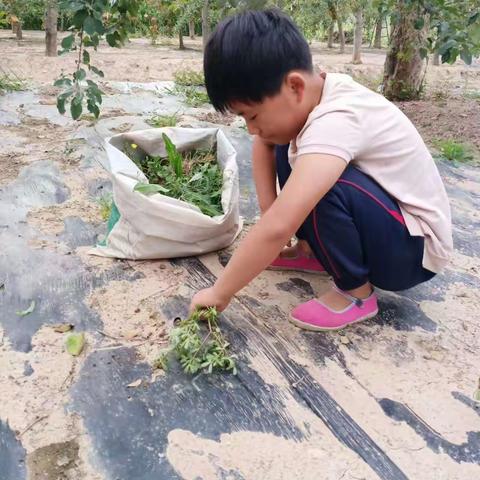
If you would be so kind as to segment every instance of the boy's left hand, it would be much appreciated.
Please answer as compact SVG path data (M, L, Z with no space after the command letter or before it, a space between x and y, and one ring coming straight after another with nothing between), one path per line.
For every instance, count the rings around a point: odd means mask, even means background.
M198 307L215 307L218 312L222 312L227 307L231 300L231 298L226 298L222 297L214 287L212 287L205 289L201 290L195 294L191 302L190 307L190 314Z

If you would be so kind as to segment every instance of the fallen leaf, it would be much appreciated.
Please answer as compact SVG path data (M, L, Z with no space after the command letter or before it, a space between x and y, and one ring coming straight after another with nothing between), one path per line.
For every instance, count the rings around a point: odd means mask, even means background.
M70 324L55 324L53 325L52 326L53 330L58 333L65 333L73 329L74 327L74 325Z
M67 352L74 356L79 356L82 351L84 347L85 343L85 335L84 332L75 334L75 333L69 335L66 340L66 346Z
M142 383L142 379L139 379L127 385L127 388L134 388L139 387Z
M480 388L478 389L477 389L474 393L473 397L475 401L480 402Z
M340 341L341 343L346 345L347 344L351 343L349 338L345 336L340 336Z
M33 312L35 308L35 302L36 301L32 300L29 307L25 310L21 311L17 311L16 314L19 316L25 316Z
M131 340L139 335L139 330L130 330L125 333L124 338L128 340Z

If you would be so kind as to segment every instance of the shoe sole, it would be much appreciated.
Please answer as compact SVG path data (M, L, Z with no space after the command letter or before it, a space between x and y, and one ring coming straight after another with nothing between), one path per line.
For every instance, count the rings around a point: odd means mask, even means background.
M341 330L353 324L370 319L374 317L378 314L378 308L376 311L369 314L365 316L348 323L342 326L334 327L320 327L304 323L296 319L292 316L290 316L289 321L296 326L304 330L315 331L334 331Z
M293 271L305 273L326 274L328 273L324 270L313 270L296 268L286 267L282 267L270 266L266 268L266 270L281 271Z

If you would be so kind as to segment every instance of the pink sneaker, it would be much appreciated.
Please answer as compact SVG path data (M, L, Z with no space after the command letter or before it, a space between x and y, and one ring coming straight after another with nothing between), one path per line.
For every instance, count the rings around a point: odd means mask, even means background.
M363 300L354 297L336 288L336 290L353 303L341 311L334 311L316 299L298 305L291 313L290 321L297 326L303 329L315 331L338 330L343 328L351 324L365 320L374 317L378 312L377 300L374 292L367 298Z
M298 271L310 273L314 273L325 272L324 268L318 261L314 256L310 257L299 251L295 257L283 257L279 256L273 261L267 269L274 270L285 270Z

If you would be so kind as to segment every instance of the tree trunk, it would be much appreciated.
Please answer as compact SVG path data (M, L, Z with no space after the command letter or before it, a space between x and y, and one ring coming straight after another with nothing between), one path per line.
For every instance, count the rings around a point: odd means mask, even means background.
M328 29L328 40L327 47L329 48L333 48L333 42L334 28L334 24L332 20Z
M45 22L46 40L46 56L53 57L57 56L57 32L58 10L57 4L56 0L50 0L47 4L46 18Z
M383 22L383 17L384 16L380 15L376 23L375 32L374 43L373 47L377 49L381 49L382 44L381 42L382 38Z
M435 66L439 66L440 64L440 54L438 52L434 52L433 59L433 65Z
M193 20L190 20L189 23L189 35L192 40L195 38L195 24Z
M18 20L14 22L12 22L12 33L15 33L17 41L18 40L22 40L23 38L22 24L20 19L16 19Z
M179 28L179 32L178 30L179 36L179 48L180 50L184 50L185 48L183 40L182 29L183 28Z
M209 16L209 0L205 0L202 9L202 40L203 48L205 48L209 38L211 32Z
M421 93L422 89L426 64L421 57L419 53L419 49L424 43L427 33L427 26L428 22L425 22L425 27L419 31L414 28L414 21L418 18L418 14L415 8L409 6L408 0L399 0L397 3L397 10L399 14L398 22L392 28L390 47L385 61L383 85L384 91L384 95L391 100L411 100L418 99Z
M360 7L355 13L355 19L354 42L353 53L352 64L362 64L361 56L361 52L363 33L363 15L362 10Z
M345 37L343 29L343 23L341 19L339 17L337 20L338 31L339 35L340 49L340 53L344 53L345 51Z

